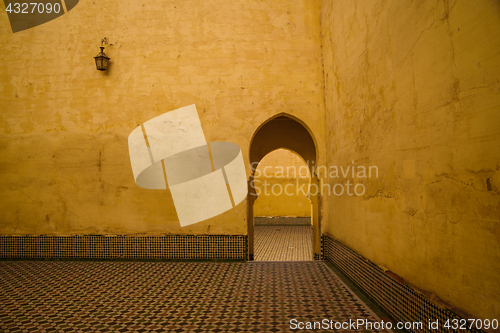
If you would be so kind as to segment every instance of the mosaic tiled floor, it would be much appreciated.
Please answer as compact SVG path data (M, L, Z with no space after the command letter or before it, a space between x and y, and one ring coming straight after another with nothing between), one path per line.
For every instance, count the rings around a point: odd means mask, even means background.
M338 321L361 319L372 321L379 320L337 277L323 262L300 262L200 263L60 261L0 261L0 332L292 332L289 321L294 318L302 322L327 320ZM314 332L327 332L335 330L316 330ZM311 330L297 330L301 332L312 332Z
M254 237L255 241L254 256L254 260L259 261L294 261L313 260L312 245L312 226L254 226Z

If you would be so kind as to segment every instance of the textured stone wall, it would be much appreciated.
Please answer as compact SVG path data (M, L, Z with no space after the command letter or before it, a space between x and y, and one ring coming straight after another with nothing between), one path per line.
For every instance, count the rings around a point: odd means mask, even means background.
M363 196L328 196L329 223L322 227L335 237L377 264L395 273L411 284L459 311L463 311L475 317L498 318L500 314L500 167L500 65L500 4L496 1L386 1L371 0L354 2L336 1L323 1L321 18L325 76L326 115L329 165L362 165L379 167L379 177L364 179L348 176L348 180L365 184L366 192Z
M215 218L184 228L180 228L169 191L140 190L134 183L128 155L127 136L138 124L176 108L196 103L207 141L229 141L240 145L246 163L252 134L267 119L284 111L302 120L315 135L320 166L378 166L379 177L325 180L331 185L348 181L365 185L366 193L361 196L324 196L322 229L379 265L387 268L413 285L457 309L478 317L491 318L500 316L500 164L500 70L498 64L500 53L500 5L495 1L422 1L370 0L354 2L322 1L305 0L233 1L164 1L82 0L70 12L48 23L17 33L11 31L3 3L0 3L0 182L0 234L14 235L27 234L246 234L246 202ZM101 37L110 40L105 50L112 60L107 72L96 71L93 57L98 53Z
M237 143L242 150L249 175L248 152L251 136L265 120L278 113L286 112L299 118L313 130L324 156L324 107L319 18L319 1L302 0L290 1L202 1L188 0L176 1L154 0L146 2L115 0L98 1L80 0L77 6L59 18L28 30L12 33L3 3L0 4L0 55L2 59L0 74L0 234L246 234L246 202L220 216L180 229L170 193L166 191L140 189L135 185L129 160L127 140L129 134L138 124L176 108L196 104L207 141L225 141ZM100 40L106 36L109 41L105 51L111 59L110 68L104 72L96 71L93 57L99 52Z

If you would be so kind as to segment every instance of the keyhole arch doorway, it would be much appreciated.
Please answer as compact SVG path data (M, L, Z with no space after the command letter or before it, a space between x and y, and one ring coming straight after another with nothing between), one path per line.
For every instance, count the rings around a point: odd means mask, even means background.
M318 180L316 176L312 171L317 162L318 155L316 141L312 132L306 124L298 118L286 113L280 113L270 118L261 124L254 133L250 143L249 158L251 169L251 174L248 180L248 184L249 194L247 198L248 207L247 222L248 246L248 260L254 260L254 250L255 246L254 233L254 205L257 195L254 181L255 179L255 172L260 161L268 154L278 149L286 149L294 152L304 160L309 169L309 173L311 176L311 184L318 184ZM319 194L313 194L309 196L312 206L313 245L314 259L320 259L320 205L321 199Z
M260 161L254 174L254 187L258 196L254 203L254 261L296 261L313 260L312 239L312 202L308 195L311 178L310 172L305 160L299 155L291 150L280 148L269 153Z

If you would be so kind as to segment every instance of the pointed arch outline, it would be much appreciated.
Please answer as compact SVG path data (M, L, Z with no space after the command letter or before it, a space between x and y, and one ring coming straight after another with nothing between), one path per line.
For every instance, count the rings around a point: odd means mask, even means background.
M313 172L313 168L319 158L317 141L309 126L303 121L297 117L285 112L281 112L269 118L260 125L254 132L250 141L249 152L249 160L251 168L251 173L248 179L247 216L248 256L248 260L254 260L254 204L256 197L255 189L253 184L255 171L262 158L274 150L281 148L291 150L305 160L310 172L311 184L319 185L317 177ZM320 260L320 243L321 239L320 234L321 229L320 224L321 196L319 194L309 197L312 204L313 242L314 260Z

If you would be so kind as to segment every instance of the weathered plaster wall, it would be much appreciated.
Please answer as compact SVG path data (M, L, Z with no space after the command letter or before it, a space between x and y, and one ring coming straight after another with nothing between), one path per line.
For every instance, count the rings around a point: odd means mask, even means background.
M76 234L81 233L132 234L137 233L246 234L246 203L215 218L180 229L169 191L144 190L135 186L129 161L127 141L128 135L138 124L165 112L195 103L208 141L229 141L240 145L247 163L250 139L260 124L277 113L287 112L301 119L313 130L324 154L324 113L319 16L319 1L302 0L288 1L202 1L188 0L176 1L154 0L146 2L115 0L97 1L81 0L76 7L61 17L40 26L13 34L10 28L4 6L0 4L0 101L0 234ZM104 51L111 57L111 68L105 72L96 71L93 57L98 53L101 39L105 36L110 40Z
M475 317L498 318L500 314L500 147L500 36L500 4L496 1L421 1L373 0L350 2L336 1L323 1L321 18L325 75L327 128L329 165L348 165L354 160L356 165L379 166L379 177L361 180L367 188L364 196L329 196L329 222L324 229L372 261L396 273L415 286L435 295L443 301Z
M254 204L254 216L298 216L300 217L311 216L311 203L307 196L310 181L309 168L302 158L298 155L286 149L278 149L265 156L260 162L256 168L254 184L258 197Z

